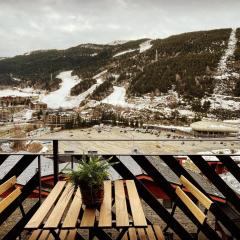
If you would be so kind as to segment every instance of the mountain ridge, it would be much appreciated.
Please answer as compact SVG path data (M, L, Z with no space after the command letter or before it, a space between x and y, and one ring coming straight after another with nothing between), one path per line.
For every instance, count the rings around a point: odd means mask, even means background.
M71 95L77 96L96 82L92 80L94 75L104 70L108 72L105 77L104 82L98 86L89 98L92 99L102 100L114 91L118 85L125 88L128 98L139 97L149 94L154 97L174 91L189 102L194 100L195 98L202 99L203 105L205 100L210 101L216 85L218 82L215 76L218 70L220 60L226 53L230 36L233 30L229 28L206 31L199 31L174 35L164 39L152 39L146 38L128 41L113 45L107 44L91 44L93 43L82 44L63 50L38 50L26 55L20 55L12 58L2 59L0 62L0 85L10 87L14 86L22 88L31 86L35 89L40 89L50 91L54 91L60 87L61 79L56 78L58 74L63 71L72 70L72 75L77 75L82 81L75 85L71 91ZM229 78L228 95L235 97L240 96L240 81L239 77L240 69L240 29L238 28L234 34L236 41L231 59L226 59L227 71L231 71L238 74ZM21 81L16 81L13 79L21 79ZM199 108L204 106L200 104Z

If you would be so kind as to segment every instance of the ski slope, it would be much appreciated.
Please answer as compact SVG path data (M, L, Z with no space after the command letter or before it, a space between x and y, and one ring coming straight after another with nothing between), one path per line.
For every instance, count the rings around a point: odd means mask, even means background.
M238 42L236 35L236 29L232 29L232 31L230 35L227 48L220 61L217 68L217 73L214 77L217 81L214 91L214 94L224 94L225 91L227 87L229 78L233 77L235 78L239 77L239 74L232 71L233 70L229 68L228 63L231 58L233 58L235 50L236 50L237 40Z
M107 97L100 102L104 103L109 104L116 106L128 107L130 105L126 102L125 98L126 94L126 89L123 87L114 86L113 88L114 88L113 94L112 92L108 97Z
M71 89L82 80L77 77L79 76L72 76L72 71L64 71L66 72L62 72L56 77L61 79L62 81L60 89L57 90L47 95L41 96L40 95L40 100L43 102L47 103L49 108L55 109L62 108L66 108L64 109L78 107L81 102L89 95L93 93L93 92L103 81L101 77L107 71L104 71L97 75L92 78L96 79L97 83L91 86L88 90L77 96L70 96Z
M153 40L148 40L144 42L139 45L140 49L139 50L140 53L144 52L151 48L152 46L151 41Z

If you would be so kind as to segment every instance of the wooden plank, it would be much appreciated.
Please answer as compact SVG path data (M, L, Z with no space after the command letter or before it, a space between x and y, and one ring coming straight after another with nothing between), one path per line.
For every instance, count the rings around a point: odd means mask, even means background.
M65 181L59 181L52 190L48 196L39 208L38 210L30 220L25 227L27 229L37 229L42 223L44 219L54 204L61 193L66 183Z
M49 237L47 236L51 236L52 235L49 230L43 230L39 238L37 239L40 240L45 240Z
M21 192L20 188L17 188L12 192L0 202L0 213L10 205L21 193Z
M74 192L74 188L72 184L70 183L68 183L65 189L57 203L52 212L48 218L44 226L45 229L53 228L57 228L60 222L66 208Z
M199 202L201 202L208 210L213 202L207 197L197 188L189 181L182 175L181 174L180 179L181 183L197 198Z
M129 228L129 234L130 240L137 240L137 236L136 229L134 228Z
M68 234L69 230L61 230L60 235L59 234L60 239L65 239ZM48 240L49 240L49 239L48 238Z
M156 240L156 238L154 232L152 228L153 227L149 225L146 229L147 234L148 238L148 239L155 240Z
M159 225L153 225L154 230L157 237L157 240L164 240L165 238L161 229Z
M142 206L141 201L138 194L135 184L133 180L127 180L126 183L129 199L133 220L134 226L140 226L144 227L148 225L147 224L144 212Z
M126 232L123 237L122 239L124 240L128 240L128 236L127 232Z
M202 225L205 220L206 216L204 214L196 205L182 190L180 187L177 187L176 189L176 193L182 201L189 209Z
M122 180L118 180L114 182L115 190L115 197L116 215L116 226L119 227L124 227L129 226L129 221L127 207L126 203L126 199L123 182Z
M147 240L147 237L145 233L145 229L143 228L138 228L137 230L139 237L140 240Z
M16 180L16 176L14 176L12 177L5 182L0 185L0 195L5 192L9 189L15 185L17 178Z
M71 230L70 230L66 239L67 240L74 240L76 238L77 230L75 229Z
M40 229L36 230L35 229L28 240L37 240L39 235L40 235L40 234L42 230Z
M112 185L111 181L105 181L104 184L104 199L100 209L99 222L98 226L101 227L111 227L112 225Z
M43 230L45 231L49 231L49 235L47 239L48 240L55 240L55 238L53 234L51 234L53 233L48 230ZM56 231L54 231L58 234L59 233L59 229ZM64 240L66 238L59 238Z
M93 227L95 222L95 217L96 209L92 208L85 208L82 219L80 225L82 227Z
M76 192L73 200L67 213L63 223L62 228L75 228L76 226L80 211L82 204L82 202L81 195L79 187Z

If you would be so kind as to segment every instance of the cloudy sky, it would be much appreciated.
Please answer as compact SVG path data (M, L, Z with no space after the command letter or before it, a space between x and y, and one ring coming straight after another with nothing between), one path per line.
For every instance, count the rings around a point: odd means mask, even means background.
M21 54L32 50L56 48L61 49L88 42L101 43L108 43L115 40L122 39L120 40L135 39L144 37L155 38L162 38L174 34L191 31L227 27L240 27L240 21L239 13L240 5L240 0L0 0L0 56L13 56L17 54Z

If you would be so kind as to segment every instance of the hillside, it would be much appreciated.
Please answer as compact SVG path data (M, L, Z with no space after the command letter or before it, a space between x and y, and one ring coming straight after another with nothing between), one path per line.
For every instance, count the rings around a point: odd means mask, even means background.
M217 29L217 30L193 32L176 35L163 39L146 39L102 45L98 44L84 44L64 50L58 50L36 51L23 55L0 60L0 86L5 87L18 87L22 88L31 86L35 89L55 91L60 87L62 79L57 77L62 71L71 71L72 76L77 75L80 79L72 88L69 93L72 96L76 96L80 99L91 101L91 100L107 102L105 98L109 100L108 96L121 96L121 102L125 102L124 98L128 96L128 107L138 104L138 108L146 108L144 96L151 96L151 100L147 105L154 107L164 106L164 102L160 96L169 96L179 107L201 112L208 111L211 107L213 111L221 109L231 110L231 101L236 101L229 98L240 96L240 29L235 30L229 29ZM104 70L108 71L98 83L93 77ZM219 98L218 94L228 96L227 99ZM233 110L237 109L238 105L234 105Z

